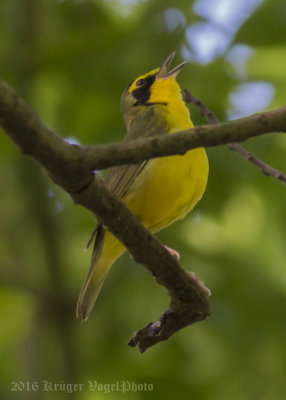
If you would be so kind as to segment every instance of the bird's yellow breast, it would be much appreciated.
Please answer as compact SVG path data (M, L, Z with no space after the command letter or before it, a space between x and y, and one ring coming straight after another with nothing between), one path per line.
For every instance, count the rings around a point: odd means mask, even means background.
M158 231L178 219L182 218L192 209L202 196L206 188L209 166L206 151L202 148L192 150L181 156L172 156L150 160L132 185L129 192L124 196L123 200L134 214L138 216L145 226L153 232ZM174 103L167 107L163 105L157 106L158 112L162 114L160 117L167 121L167 132L172 133L182 130L188 129L193 127L188 110L183 102L174 97ZM169 98L169 102L173 100Z

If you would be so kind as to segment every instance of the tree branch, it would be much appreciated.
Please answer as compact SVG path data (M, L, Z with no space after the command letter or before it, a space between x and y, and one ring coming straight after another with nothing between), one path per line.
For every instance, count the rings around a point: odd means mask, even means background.
M186 153L188 150L199 147L206 147L217 146L234 142L241 142L256 136L268 133L279 132L286 132L286 106L275 110L263 113L259 113L248 117L222 123L218 123L210 125L198 126L194 128L169 135L162 135L155 137L128 142L106 145L97 145L81 146L86 155L84 159L87 168L98 169L109 167L111 165L110 160L112 160L112 165L117 165L130 163L134 163L148 159L165 156Z
M139 162L148 159L165 156L185 153L191 149L199 147L211 147L236 142L241 142L259 135L277 132L286 132L286 106L264 113L258 113L248 117L223 123L201 126L169 135L164 135L132 141L103 145L88 145L78 146L69 144L56 134L45 127L31 108L21 99L15 93L6 83L0 80L0 112L1 124L8 134L19 146L23 153L31 155L47 169L52 179L70 193L79 191L92 180L92 171L113 166Z
M5 83L0 80L0 122L3 128L24 153L32 156L43 166L54 181L70 194L74 201L92 211L102 222L126 247L136 261L144 265L156 279L158 283L164 286L171 297L170 307L157 322L150 324L136 333L129 343L132 346L138 345L140 351L144 351L149 347L168 338L177 331L185 326L205 318L210 314L209 292L194 275L183 270L177 262L128 209L125 205L109 192L100 177L92 170L119 164L133 163L147 159L165 155L182 154L192 148L204 146L215 146L235 141L241 141L251 137L265 133L286 131L286 107L239 120L216 125L199 127L179 133L126 143L98 146L74 146L67 143L57 135L44 126L37 116L25 102Z
M210 314L209 293L193 275L189 275L177 262L128 209L125 205L114 197L106 188L98 174L93 174L92 170L85 165L83 157L86 152L80 151L80 147L70 145L43 125L37 116L23 100L16 96L12 89L4 83L0 81L0 118L1 124L8 134L18 145L23 153L29 154L45 167L53 180L69 193L75 202L85 207L94 213L114 235L118 237L130 252L135 260L145 266L161 285L165 287L171 297L170 307L155 325L157 330L144 328L136 333L129 343L132 346L138 345L141 352L160 341L165 340L178 330L189 324L202 320Z
M166 340L174 333L185 326L204 319L210 314L209 298L209 291L194 276L187 273L161 244L140 222L121 201L117 200L106 188L99 175L95 174L93 182L78 194L72 194L74 201L94 212L107 227L126 247L136 262L142 264L155 278L158 283L166 288L171 298L170 308L164 313L160 320L136 332L134 336L128 343L132 346L138 345L141 352L160 341Z

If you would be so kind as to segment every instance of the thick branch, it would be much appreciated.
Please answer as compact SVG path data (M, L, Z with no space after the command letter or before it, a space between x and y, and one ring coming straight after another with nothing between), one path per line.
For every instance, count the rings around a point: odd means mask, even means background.
M103 145L74 146L67 143L54 133L44 126L37 116L24 101L17 97L14 91L4 82L0 80L0 112L1 124L14 141L18 144L24 153L32 155L47 169L54 180L68 191L78 191L92 180L92 171L112 166L138 162L147 159L176 154L183 154L191 148L216 146L234 142L240 142L259 135L274 132L286 132L286 106L275 110L232 121L197 127L170 135L161 135L156 137L127 142Z
M0 122L4 129L23 152L32 156L46 169L54 181L70 194L76 203L83 205L97 215L104 224L130 251L135 260L143 264L168 291L171 297L170 307L158 321L137 332L128 344L133 346L137 345L141 351L160 341L165 340L175 332L187 325L203 319L210 313L208 297L209 293L194 276L185 272L177 262L124 205L108 192L99 176L93 174L92 170L119 164L133 163L153 157L176 154L183 154L189 149L202 146L213 146L230 142L246 140L248 138L265 133L286 131L286 107L274 111L227 123L201 127L175 134L157 137L136 142L101 146L72 146L44 126L36 115L24 101L20 99L8 85L0 81Z
M158 283L166 288L171 298L170 308L165 312L159 320L136 332L133 338L128 342L132 346L138 345L140 351L144 352L147 348L161 341L166 340L174 333L187 325L203 320L210 314L209 298L209 292L194 275L187 273L160 243L140 222L121 201L117 200L106 188L99 176L96 173L93 182L78 194L71 194L74 200L95 213L108 228L127 248L136 262L141 263L154 276Z
M190 130L183 131L169 135L163 135L131 142L99 146L98 145L82 146L86 154L85 159L86 166L94 169L98 169L110 166L109 160L112 160L112 165L135 163L147 159L164 156L178 154L183 154L190 149L201 147L207 147L220 145L235 142L241 142L253 137L267 133L276 132L286 132L286 106L275 110L228 122L196 127Z

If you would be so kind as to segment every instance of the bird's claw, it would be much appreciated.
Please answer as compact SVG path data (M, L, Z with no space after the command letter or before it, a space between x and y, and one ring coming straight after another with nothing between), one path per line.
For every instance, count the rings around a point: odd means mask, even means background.
M165 245L166 246L164 246L169 253L173 256L177 258L177 260L180 260L180 253L175 250L174 249L169 247Z

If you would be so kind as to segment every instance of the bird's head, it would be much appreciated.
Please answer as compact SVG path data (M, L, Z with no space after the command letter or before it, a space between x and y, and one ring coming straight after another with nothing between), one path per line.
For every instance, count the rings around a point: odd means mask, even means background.
M176 77L183 67L186 62L180 64L172 70L168 72L169 67L175 55L173 51L160 67L140 76L130 83L123 93L121 99L121 108L124 120L127 126L128 126L138 113L142 112L142 109L149 107L155 104L159 104L166 106L178 101L182 101L181 91L179 86L176 81Z

